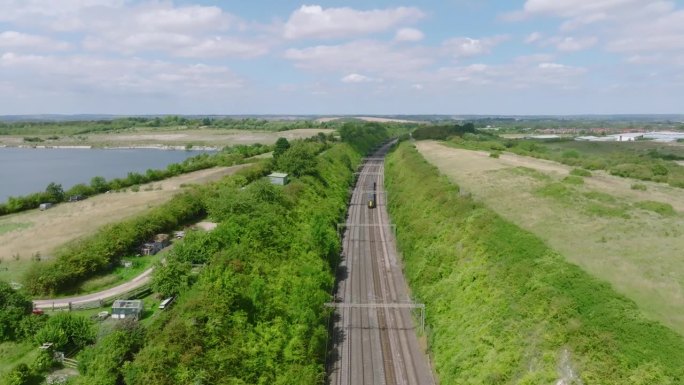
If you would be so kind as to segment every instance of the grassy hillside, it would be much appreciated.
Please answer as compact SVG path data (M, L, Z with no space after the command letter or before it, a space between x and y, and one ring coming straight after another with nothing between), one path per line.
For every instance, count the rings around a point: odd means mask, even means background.
M646 191L633 189L631 181L599 171L594 171L587 178L571 175L578 170L555 162L507 153L492 159L487 153L446 147L436 142L421 142L415 144L419 152L453 182L507 220L534 234L567 260L594 276L611 284L614 290L636 302L645 315L684 335L684 266L679 252L684 246L684 190L653 182L643 182Z
M405 270L415 297L427 305L428 337L438 375L444 384L534 384L553 383L562 379L567 383L606 384L677 384L684 380L684 340L676 333L643 317L634 303L615 293L610 287L570 264L536 237L501 218L489 209L460 194L458 188L442 176L409 145L403 144L388 160L386 170L391 214L398 227L398 242L404 256Z

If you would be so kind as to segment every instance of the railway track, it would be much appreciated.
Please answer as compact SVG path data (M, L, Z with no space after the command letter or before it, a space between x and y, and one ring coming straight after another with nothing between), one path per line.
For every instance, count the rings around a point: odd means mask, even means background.
M340 266L334 306L336 307L333 332L334 344L328 363L329 383L336 385L378 384L393 385L430 385L435 383L427 357L419 345L411 310L410 301L406 284L397 255L394 236L386 209L383 178L384 174L384 158L389 146L384 146L364 164L353 192L343 235L343 260ZM372 189L374 182L377 187L377 207L371 210L367 204L368 190Z

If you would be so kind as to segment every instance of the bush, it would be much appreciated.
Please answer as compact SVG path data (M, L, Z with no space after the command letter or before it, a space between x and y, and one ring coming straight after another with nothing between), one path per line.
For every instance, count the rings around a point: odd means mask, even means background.
M25 318L30 317L32 306L30 299L24 295L16 291L7 283L0 280L0 342L12 340L15 340L22 336L22 323Z
M30 369L27 364L21 363L9 372L7 376L7 385L25 385L29 384L29 380L31 379L32 373Z
M35 341L38 346L44 343L53 343L54 349L61 350L68 346L81 349L95 341L96 334L96 330L91 320L83 316L76 315L69 313L60 313L49 317L45 325L35 334Z
M489 155L490 158L497 158L497 159L499 158L501 153L499 152L491 152Z

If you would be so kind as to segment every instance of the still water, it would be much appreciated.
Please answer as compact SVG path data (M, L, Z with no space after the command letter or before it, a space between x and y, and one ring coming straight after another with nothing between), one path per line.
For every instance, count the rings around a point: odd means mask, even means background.
M114 178L126 176L128 172L144 172L148 169L161 169L172 163L178 163L185 159L202 153L202 151L182 151L147 149L43 149L21 148L0 148L0 202L5 202L9 196L20 196L35 192L44 191L46 186L51 182L62 184L64 191L78 183L89 183L93 176L103 176L108 180Z

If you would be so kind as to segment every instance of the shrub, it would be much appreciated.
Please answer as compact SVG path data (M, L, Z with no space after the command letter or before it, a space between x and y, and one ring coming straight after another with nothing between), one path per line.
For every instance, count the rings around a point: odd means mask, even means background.
M24 318L31 313L32 304L29 298L13 289L8 283L0 280L0 342L17 339L21 334L21 324Z
M497 151L498 152L491 152L489 155L489 157L494 158L499 158L501 153Z

